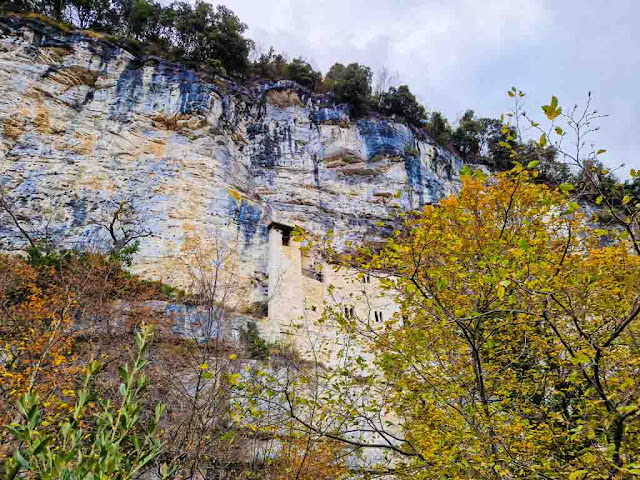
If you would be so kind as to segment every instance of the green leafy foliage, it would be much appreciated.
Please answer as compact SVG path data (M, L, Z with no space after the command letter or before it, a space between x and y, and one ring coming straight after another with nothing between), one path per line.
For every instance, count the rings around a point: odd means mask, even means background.
M295 58L289 62L284 54L276 54L273 46L267 53L263 53L253 64L251 70L253 75L261 79L277 80L284 79L289 79L294 81L311 91L315 91L320 87L322 80L322 76L321 72L315 71L309 63L300 58Z
M151 0L58 0L33 4L14 4L12 8L21 11L32 11L66 21L77 27L104 33L107 38L138 55L154 55L187 62L211 73L246 76L250 70L249 53L254 43L242 36L248 27L228 8L222 5L214 7L209 3L199 0L193 5L187 2L176 2L165 4Z
M427 121L427 114L425 108L418 101L407 85L401 85L399 88L391 87L388 91L381 94L378 108L381 113L388 115L396 115L405 119L409 124L420 127Z
M474 110L467 110L461 118L458 126L451 134L451 146L467 163L484 164L495 170L509 170L513 165L509 155L509 151L504 148L505 144L509 145L513 144L515 139L511 131L503 129L503 124L499 119L483 118L476 118Z
M22 417L20 422L6 427L21 444L5 464L7 479L21 478L25 475L43 479L133 479L145 472L162 453L164 446L157 434L158 425L164 410L163 405L157 405L150 419L143 427L140 397L147 385L147 378L142 372L148 363L145 359L153 331L145 326L136 335L137 357L132 367L127 365L120 367L121 384L119 390L121 401L119 407L113 406L109 400L95 397L90 384L101 366L96 362L91 362L82 387L76 394L76 401L69 418L49 428L43 424L40 413L40 400L36 394L30 393L23 396L18 403L18 409ZM160 469L162 479L172 478L175 471L163 464ZM97 410L92 407L95 401L99 406Z
M329 89L333 94L337 103L346 103L350 105L353 115L358 116L363 115L370 106L372 89L371 85L372 79L372 72L369 67L356 63L352 63L346 66L336 62L325 76L325 87Z
M314 92L320 85L322 80L322 74L319 72L314 70L309 63L300 58L296 58L287 64L287 77Z
M231 10L224 6L218 6L215 10L211 4L201 1L197 1L194 7L184 2L179 3L176 9L174 25L175 42L174 47L175 51L180 57L200 63L218 60L227 73L247 74L249 67L248 56L252 43L242 36L247 27Z
M424 129L431 139L433 139L438 145L445 146L449 146L451 141L452 129L446 117L440 111L433 111L428 117L428 119Z
M272 348L275 344L266 340L261 337L258 329L255 323L249 322L245 328L240 329L240 339L248 348L251 359L265 360L268 359Z

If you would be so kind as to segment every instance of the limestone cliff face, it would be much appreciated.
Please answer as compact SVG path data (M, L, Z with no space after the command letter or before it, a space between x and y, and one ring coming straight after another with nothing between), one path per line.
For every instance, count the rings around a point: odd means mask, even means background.
M344 240L375 233L375 222L388 217L393 204L408 208L435 201L457 189L460 160L423 138L419 139L405 124L378 118L350 119L346 110L289 82L244 86L223 79L209 80L183 66L152 58L140 59L107 42L81 34L65 34L34 22L3 17L0 21L0 183L8 191L21 218L69 245L93 245L105 242L105 233L95 224L108 218L119 201L129 201L153 236L143 240L133 267L136 272L177 285L188 283L177 264L185 251L212 243L236 246L240 258L238 274L255 284L254 301L266 295L270 224L300 225L317 237L332 229ZM24 243L4 217L0 226L0 249L12 249Z

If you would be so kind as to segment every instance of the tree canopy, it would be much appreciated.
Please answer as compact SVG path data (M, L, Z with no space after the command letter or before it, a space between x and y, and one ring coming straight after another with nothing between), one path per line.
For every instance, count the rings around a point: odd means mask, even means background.
M325 86L334 94L335 100L339 103L349 103L353 114L357 116L364 114L370 106L372 88L371 84L372 80L372 72L369 67L356 63L352 63L346 66L336 62L325 76Z
M110 35L113 40L140 55L157 55L194 64L198 67L216 73L244 76L248 75L250 66L249 55L253 42L243 36L248 27L228 8L221 5L214 7L209 3L199 0L193 5L187 2L176 2L165 4L151 0L47 0L33 5L12 1L7 2L2 6L21 11L31 10L71 24L79 28L92 30Z
M379 101L379 108L382 113L389 115L396 115L404 118L410 124L419 127L423 125L427 119L427 115L425 107L419 103L414 94L412 93L407 85L402 85L397 88L391 86L388 91L381 94Z
M348 253L331 252L342 265L379 278L387 296L396 302L399 312L381 328L366 317L344 313L343 305L329 306L323 322L331 322L372 357L371 363L351 351L342 353L338 365L305 391L306 380L284 384L291 415L303 431L319 433L358 448L374 447L390 452L389 461L372 467L373 472L391 474L396 478L594 478L626 478L640 471L636 462L640 451L639 388L640 259L624 235L592 228L564 187L554 188L533 182L537 174L534 162L528 169L521 166L491 178L466 168L461 193L420 211L400 214L401 223L382 248L365 244ZM364 439L349 433L355 428L371 433Z

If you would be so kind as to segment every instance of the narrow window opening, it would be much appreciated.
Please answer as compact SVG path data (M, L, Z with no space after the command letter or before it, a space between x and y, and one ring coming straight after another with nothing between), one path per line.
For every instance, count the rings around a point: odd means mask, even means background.
M269 229L274 229L280 231L282 236L282 246L289 246L292 233L294 227L274 222L269 225Z

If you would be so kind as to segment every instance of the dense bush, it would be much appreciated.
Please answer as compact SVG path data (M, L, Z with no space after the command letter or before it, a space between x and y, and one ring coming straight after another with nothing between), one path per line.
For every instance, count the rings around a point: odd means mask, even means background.
M134 53L141 55L158 55L174 60L181 60L217 73L243 75L249 74L249 54L253 43L243 35L247 27L231 10L224 6L214 7L210 4L200 0L193 5L187 2L175 2L167 5L151 0L54 0L33 4L17 0L0 5L7 9L22 11L33 11L66 21L78 28L90 29L120 38L110 38L127 48L133 47Z
M265 360L269 358L271 349L274 345L261 337L256 323L248 322L246 328L240 328L240 339L248 348L249 354L251 359Z
M301 58L295 58L289 62L284 54L276 54L272 47L267 53L263 53L252 65L252 73L257 77L274 81L284 79L290 79L307 88L312 91L316 91L322 82L322 76L321 72L314 70L310 64Z
M214 10L210 4L199 0L194 7L185 2L179 3L176 13L175 28L176 39L175 44L175 51L179 57L188 59L198 62L210 62L217 59L228 73L247 73L249 68L248 57L252 43L241 35L248 27L227 7L219 6Z
M92 478L137 478L147 471L151 470L156 459L163 453L164 443L157 431L165 407L158 403L148 422L143 422L141 412L143 406L141 397L148 384L148 377L142 372L148 364L146 358L152 335L152 328L144 326L136 335L137 357L133 364L120 367L121 382L119 391L122 397L119 409L92 389L94 378L100 367L97 361L91 361L82 388L73 395L76 399L65 422L56 422L51 426L42 418L42 402L37 394L31 393L25 394L17 404L21 420L6 427L19 443L12 457L5 462L6 479L30 477L43 478L62 478L70 480ZM164 463L159 470L161 479L173 478L175 471ZM101 407L97 410L92 402L96 403Z
M322 81L322 75L320 72L313 70L312 66L307 62L300 58L295 58L287 65L287 74L288 78L313 91L319 87Z
M425 107L419 103L414 94L412 93L407 85L401 85L399 88L390 87L388 91L381 94L379 101L379 109L381 113L388 115L396 115L404 118L410 124L416 126L421 126L427 121L427 113Z
M352 63L346 66L336 62L330 69L325 78L325 87L333 93L336 101L340 103L346 103L350 105L353 115L357 116L364 115L371 103L372 83L372 72L369 67L356 63Z
M252 74L257 77L262 79L277 80L287 77L286 76L288 62L286 57L280 53L276 53L272 46L267 53L263 53L252 63Z
M503 130L503 124L499 119L485 118L476 118L474 110L467 110L460 119L458 127L451 134L451 146L466 162L476 164L484 164L495 170L508 170L513 166L509 153L501 144L508 141L508 135Z
M440 111L435 111L430 114L427 122L424 128L428 135L438 144L442 146L448 146L450 143L452 131L450 124L444 115Z

